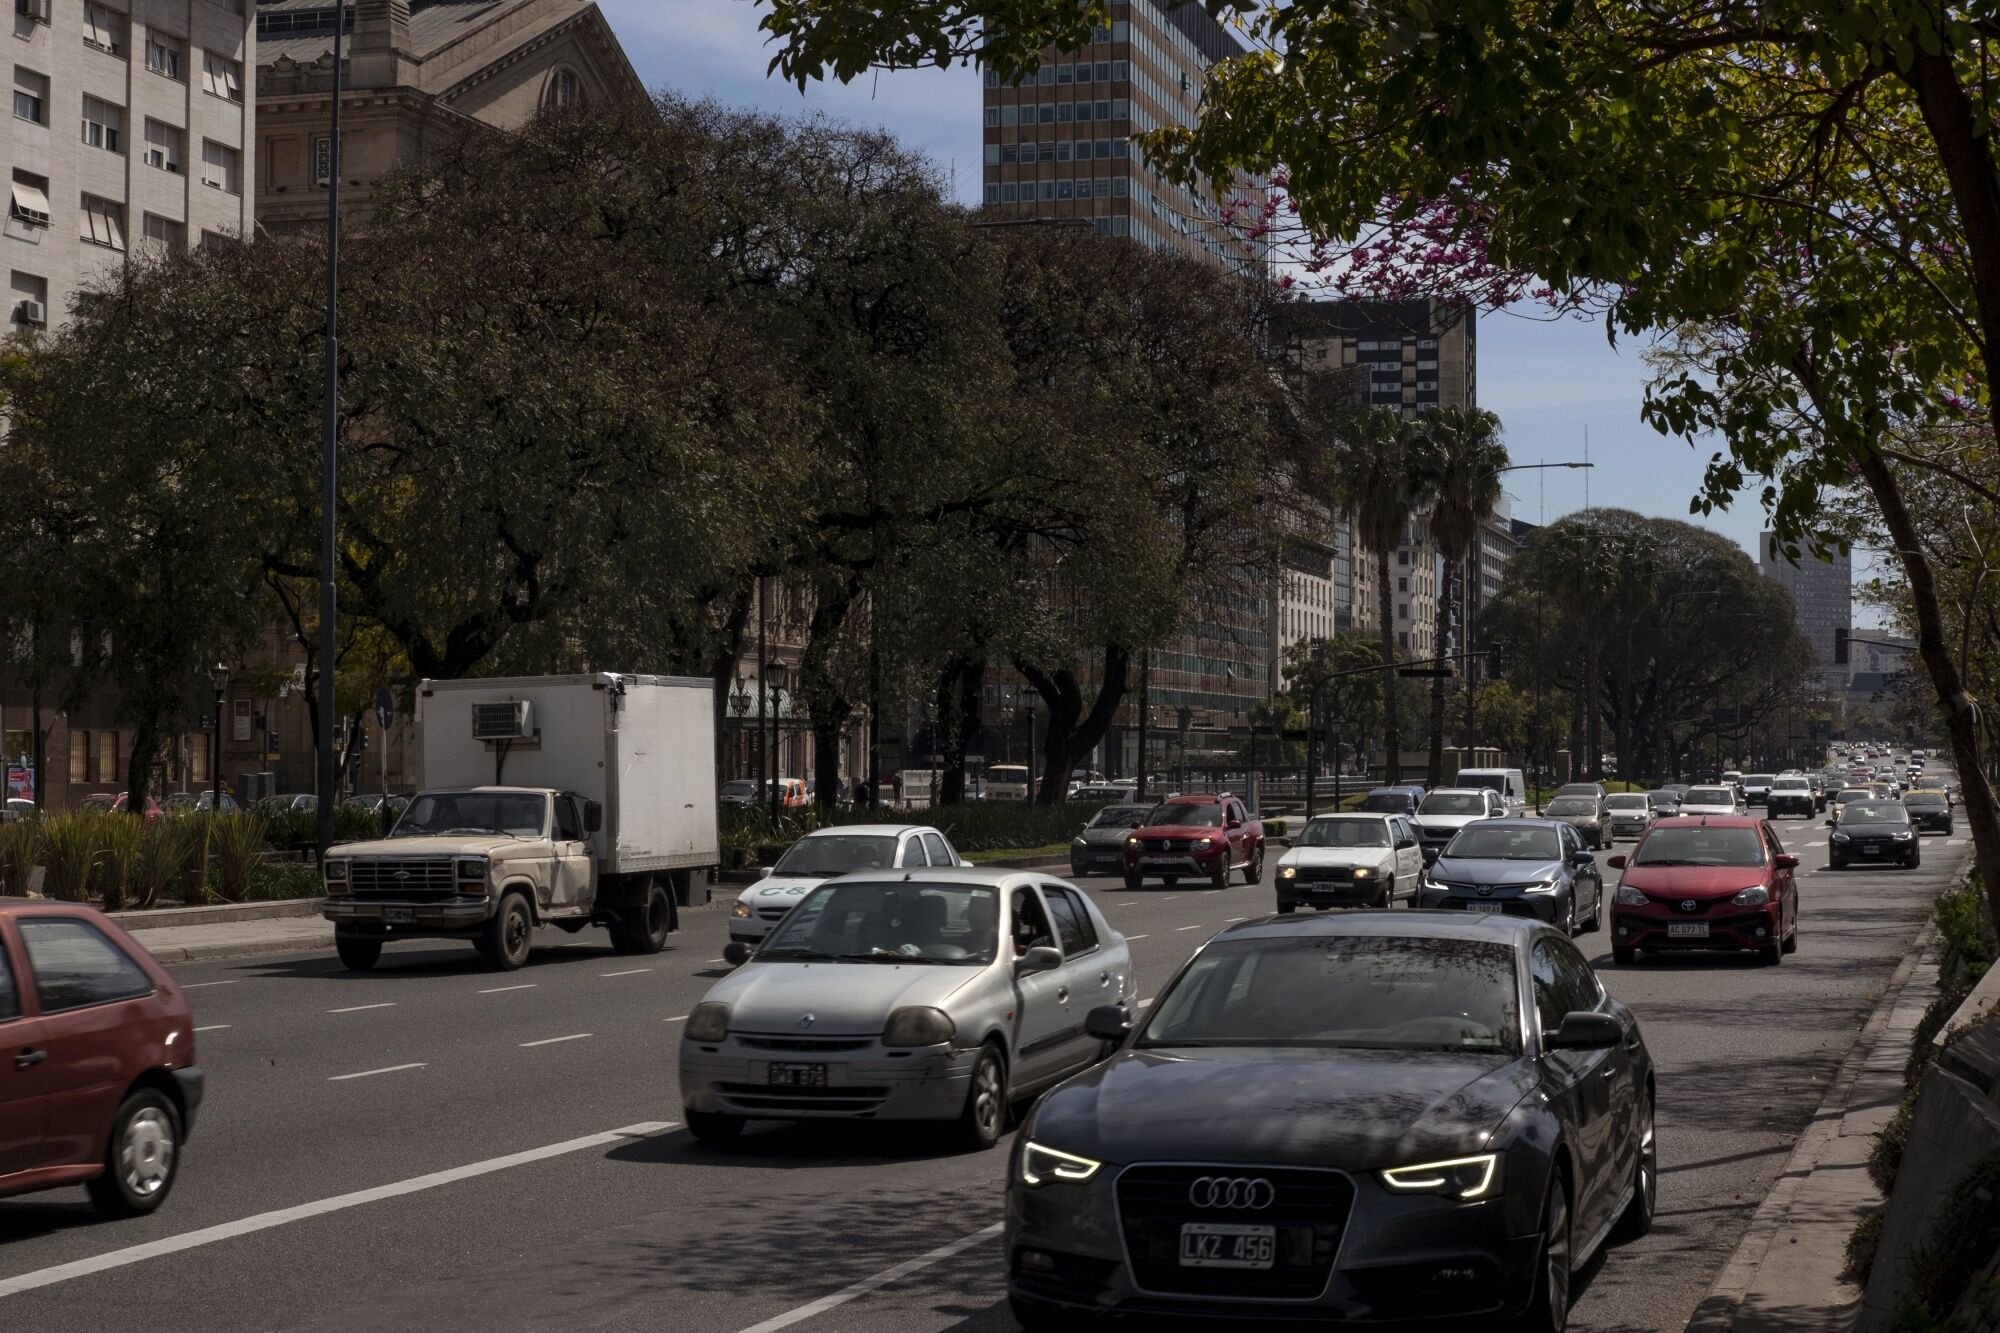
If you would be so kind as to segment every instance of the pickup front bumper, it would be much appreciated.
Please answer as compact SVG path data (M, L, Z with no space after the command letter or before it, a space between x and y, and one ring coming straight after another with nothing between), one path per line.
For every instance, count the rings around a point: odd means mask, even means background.
M321 915L344 930L366 935L455 934L477 930L493 916L493 904L485 895L423 900L380 899L345 895L329 895L322 900Z

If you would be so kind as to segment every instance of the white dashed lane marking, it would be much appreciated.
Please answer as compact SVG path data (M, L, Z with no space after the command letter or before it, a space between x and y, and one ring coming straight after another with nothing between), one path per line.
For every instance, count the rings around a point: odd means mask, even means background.
M327 1012L333 1014L342 1014L389 1007L396 1007L395 1002L381 1002L379 1003L353 1006L328 1010Z
M385 1067L336 1076L331 1076L327 1081L345 1081L384 1074L424 1068L427 1064L418 1062Z
M520 1043L519 1046L524 1048L540 1046L589 1038L594 1034L588 1033L580 1033Z
M535 988L538 983L524 983L515 985L483 989L476 993L483 994L491 994L515 991L526 989Z

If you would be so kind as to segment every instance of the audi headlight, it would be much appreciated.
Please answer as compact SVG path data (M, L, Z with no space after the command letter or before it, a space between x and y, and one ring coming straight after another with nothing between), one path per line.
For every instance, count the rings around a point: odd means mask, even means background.
M1051 1148L1028 1140L1023 1147L1020 1166L1020 1181L1027 1186L1038 1187L1057 1181L1080 1184L1093 1178L1103 1164L1095 1160Z
M1352 869L1352 877L1358 880L1374 878L1375 873L1374 868L1365 866L1357 866Z
M891 1047L916 1047L937 1045L949 1042L955 1034L955 1024L949 1016L937 1008L925 1006L908 1006L897 1009L890 1014L883 1036L883 1045Z
M1763 906L1768 904L1770 897L1768 890L1762 886L1751 886L1740 891L1731 898L1731 903L1740 906Z
M461 883L474 882L484 885L488 878L489 861L485 858L459 858L456 862L455 877Z
M1073 839L1072 846L1078 848L1083 848L1087 846L1086 840L1083 837L1079 836Z
M718 1042L726 1037L728 1028L729 1006L722 1002L707 1001L697 1005L690 1015L684 1029L685 1035L688 1039L701 1042Z
M1621 884L1614 892L1614 904L1630 906L1645 906L1649 901L1646 895L1638 889L1625 886Z
M1498 1193L1501 1187L1500 1154L1489 1153L1383 1170L1380 1175L1385 1185L1393 1191L1403 1193L1428 1193L1465 1200L1486 1198Z
M1280 879L1288 880L1296 878L1298 872L1296 866L1288 865L1278 867L1277 876Z

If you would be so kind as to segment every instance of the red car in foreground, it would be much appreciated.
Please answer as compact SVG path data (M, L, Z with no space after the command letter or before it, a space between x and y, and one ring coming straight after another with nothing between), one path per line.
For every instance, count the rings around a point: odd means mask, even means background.
M1775 964L1797 948L1798 899L1794 873L1798 858L1784 852L1765 820L1744 816L1671 817L1651 824L1630 856L1611 856L1606 864L1624 873L1610 903L1610 926L1615 962L1633 964L1639 950L1727 949L1756 951L1764 963Z
M1215 889L1226 888L1231 870L1242 869L1247 884L1260 882L1265 848L1263 825L1233 794L1172 796L1151 811L1142 825L1134 828L1124 843L1124 872L1126 888L1136 890L1146 878L1157 878L1172 886L1182 878L1206 878Z
M182 1146L203 1096L203 1074L195 1062L191 1013L181 991L146 950L101 913L80 904L0 897L0 1197L82 1183L100 1212L110 1217L149 1213L164 1203L175 1181Z

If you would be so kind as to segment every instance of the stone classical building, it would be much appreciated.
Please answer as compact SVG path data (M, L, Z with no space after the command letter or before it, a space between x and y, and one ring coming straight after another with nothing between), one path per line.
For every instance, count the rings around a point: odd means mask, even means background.
M369 183L431 150L448 147L478 126L519 129L541 109L643 95L645 90L602 13L591 0L358 0L348 7L342 106L343 215L365 212ZM320 225L324 217L334 22L340 9L324 0L265 0L257 5L258 223L274 232Z

